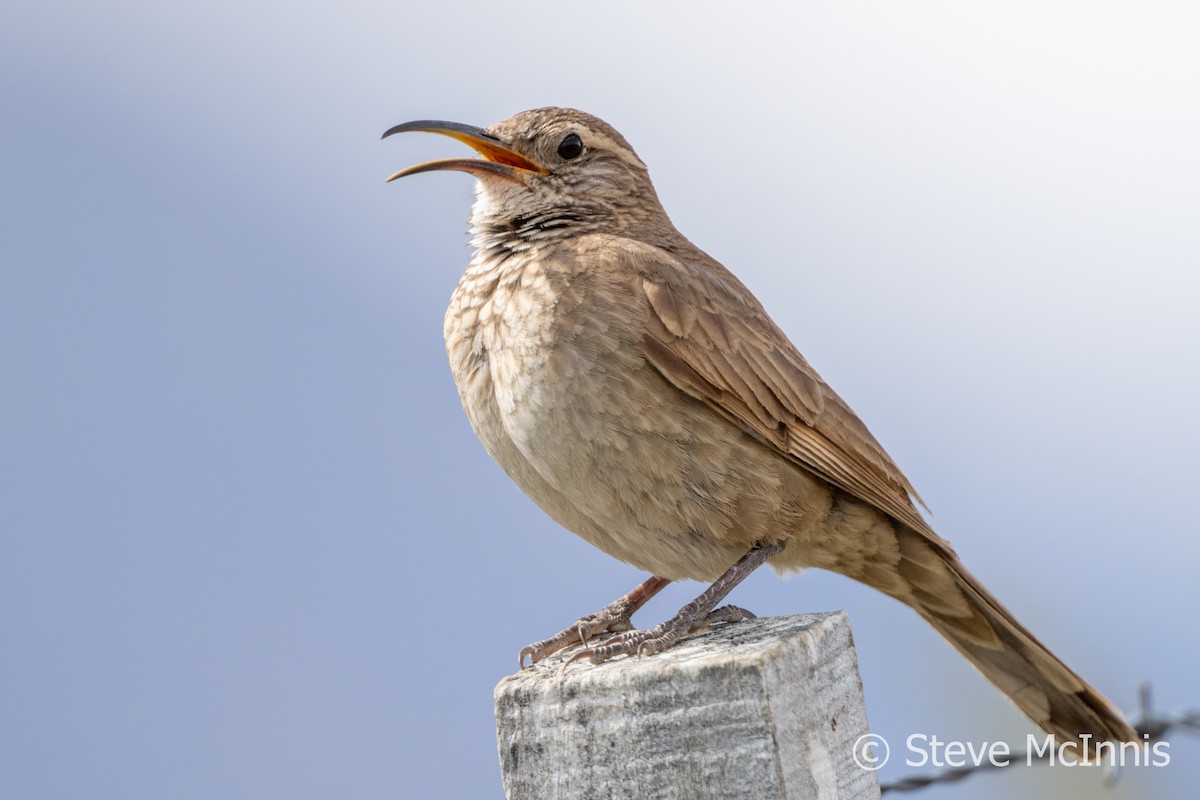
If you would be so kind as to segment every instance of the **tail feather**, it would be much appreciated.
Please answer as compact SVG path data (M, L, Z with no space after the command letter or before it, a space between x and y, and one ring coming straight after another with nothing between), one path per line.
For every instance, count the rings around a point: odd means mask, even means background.
M1029 718L1061 742L1074 742L1086 733L1092 741L1140 741L1140 737L1110 702L1062 662L1008 612L964 567L954 555L917 532L897 525L900 557L897 568L903 580L878 587L911 606L1015 703Z

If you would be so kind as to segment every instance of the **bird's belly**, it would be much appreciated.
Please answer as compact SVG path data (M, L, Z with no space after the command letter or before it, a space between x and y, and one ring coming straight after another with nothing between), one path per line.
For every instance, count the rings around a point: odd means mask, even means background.
M468 337L447 335L452 367L468 417L482 443L515 483L555 520L616 558L663 577L711 580L723 572L758 540L777 537L794 527L781 502L793 469L701 404L665 383L633 344L611 334L602 314L530 314L528 303L509 303L506 309L493 309ZM553 308L546 300L538 308Z

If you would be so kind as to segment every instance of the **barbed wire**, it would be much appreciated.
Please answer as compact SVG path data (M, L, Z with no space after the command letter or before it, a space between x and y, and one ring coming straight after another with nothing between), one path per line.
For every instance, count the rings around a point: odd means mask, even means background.
M881 794L916 792L933 785L956 783L974 774L1017 766L1030 766L1051 761L1055 755L1052 747L1040 750L1014 749L1006 762L1000 763L985 760L980 763L948 768L934 773L907 777L884 783L880 786ZM1152 704L1152 692L1149 684L1142 684L1139 688L1139 714L1132 724L1136 731L1151 743L1163 739L1169 732L1181 732L1200 736L1200 710L1189 710L1173 715L1164 715L1155 711ZM1105 764L1105 782L1110 785L1116 782L1120 768Z

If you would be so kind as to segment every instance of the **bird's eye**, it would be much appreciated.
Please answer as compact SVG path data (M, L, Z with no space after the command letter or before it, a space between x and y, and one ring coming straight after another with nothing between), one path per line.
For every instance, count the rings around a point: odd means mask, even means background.
M583 144L578 134L570 133L562 140L557 149L558 155L565 160L571 160L577 158L582 154L584 149Z

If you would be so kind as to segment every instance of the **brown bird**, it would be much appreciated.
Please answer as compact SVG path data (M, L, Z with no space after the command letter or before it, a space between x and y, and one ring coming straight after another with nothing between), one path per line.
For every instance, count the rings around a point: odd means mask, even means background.
M653 575L629 594L520 654L534 660L604 633L617 635L574 656L600 662L617 655L661 652L692 631L753 616L739 608L717 605L737 583L765 561L781 572L816 566L849 576L906 603L925 619L1037 724L1063 741L1139 739L1117 709L1041 644L964 568L948 541L936 534L915 507L915 489L860 420L807 362L739 279L677 231L659 202L646 167L620 133L594 116L570 109L546 108L522 112L487 129L440 121L409 121L385 132L427 131L454 137L483 156L429 162L399 171L387 180L434 170L463 170L479 180L470 220L475 252L452 297L443 325L450 363L468 419L487 450L517 485L560 524L613 556ZM672 619L650 630L632 630L631 615L669 582L682 579L714 582Z

